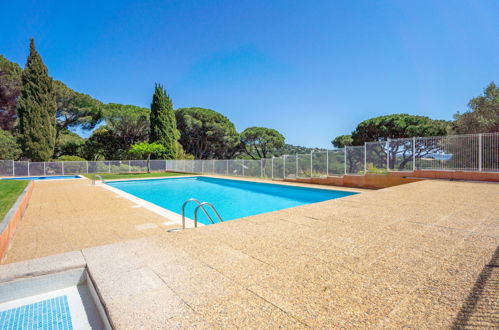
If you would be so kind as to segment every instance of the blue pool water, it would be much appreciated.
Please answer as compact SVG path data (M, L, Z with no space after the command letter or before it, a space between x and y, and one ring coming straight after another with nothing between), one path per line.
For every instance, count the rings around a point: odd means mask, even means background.
M191 177L187 178L177 178L106 182L111 186L179 214L181 214L181 206L188 198L195 198L202 202L209 202L213 204L224 221L284 209L301 205L339 198L356 194L352 192L296 187L282 185L213 178L203 177ZM193 218L195 203L189 203L186 209L186 217ZM211 224L199 209L198 220L204 224Z
M60 296L57 297L3 311L0 312L0 327L3 329L52 329L69 330L73 328L67 296Z
M67 179L77 179L82 177L75 175L67 175L65 176L50 176L30 177L22 177L4 178L0 179L1 180L36 180L34 181L43 180L48 180Z

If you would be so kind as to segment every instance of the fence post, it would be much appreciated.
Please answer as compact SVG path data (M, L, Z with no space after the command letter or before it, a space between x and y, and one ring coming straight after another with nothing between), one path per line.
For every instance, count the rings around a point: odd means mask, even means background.
M228 160L226 160L226 173L227 177L229 172L228 171Z
M310 155L310 164L311 168L310 175L311 179L313 177L313 173L312 175L313 171L313 150L311 150Z
M271 167L271 178L273 181L274 177L274 156L272 156Z
M128 163L128 172L131 173L131 160L129 160ZM166 168L166 165L165 166Z
M285 173L286 167L286 155L283 155L283 181L286 177L286 171Z
M329 175L329 155L328 157L329 152L330 151L326 150L326 177L330 176Z
M261 178L263 178L263 159L262 157L260 162L261 172Z
M30 163L28 160L28 176L30 176Z
M242 175L244 178L244 158L242 161Z
M15 162L16 161L12 160L12 176L15 176Z
M107 162L109 163L109 173L111 173L111 161Z
M86 174L90 173L89 172L89 163L90 162L86 161Z
M64 175L64 161L62 161L62 175Z
M412 150L413 166L413 172L415 171L416 167L416 137L413 137L413 144L412 142L413 146Z
M390 138L387 139L386 149L386 153L387 161L386 159L387 173L389 170L389 163L390 151L389 153L390 147Z
M348 147L344 146L344 175L348 174L347 173L347 148Z
M44 173L44 177L46 174L46 162L44 162L43 165ZM88 169L87 172L88 174Z
M364 175L368 174L367 173L367 144L365 141L364 146Z
M483 162L482 157L482 133L480 133L479 136L479 170L481 173L482 169Z

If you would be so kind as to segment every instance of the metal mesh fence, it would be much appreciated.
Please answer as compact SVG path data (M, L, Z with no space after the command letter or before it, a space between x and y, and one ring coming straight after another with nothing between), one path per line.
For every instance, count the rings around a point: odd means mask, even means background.
M63 175L74 175L83 174L87 173L87 162L81 161L71 161L67 162L63 162L62 171L63 169Z
M149 164L150 170L155 172L168 171L249 177L258 177L276 179L289 179L334 176L347 174L354 175L362 175L366 173L384 173L390 171L437 170L449 170L491 172L499 172L499 133L397 139L390 139L386 141L368 142L361 146L349 146L340 149L282 156L257 160L236 159L224 160L151 160ZM144 160L75 161L53 162L37 162L0 160L0 176L23 176L66 175L108 173L141 173L148 171L148 162Z
M285 156L281 156L283 157L277 157L272 159L271 162L272 162L271 177L274 179L282 179L282 181L285 177Z
M365 153L366 169L367 173L386 173L388 165L388 157L387 159L388 151L388 142L370 142L365 144Z
M262 160L244 160L244 176L249 177L261 177L263 176L262 169Z
M388 169L391 171L410 171L414 169L413 165L417 155L417 151L413 152L414 140L409 138L410 139L395 139L387 141L387 147L389 155L389 160ZM428 148L423 150L429 150Z
M345 149L339 149L335 150L331 150L327 151L327 157L328 165L327 163L328 173L327 171L328 176L335 176L344 175L346 171L345 170Z
M297 156L295 155L284 155L284 162L283 167L284 165L283 171L285 180L286 179L296 179L297 177Z
M14 170L15 168L15 162L11 160L0 160L0 176L15 176Z
M365 161L364 157L365 153L364 146L349 146L345 148L346 157L345 172L347 174L356 175L360 175L364 174L365 165Z
M481 161L479 164L479 171L494 172L499 172L499 134L495 133L491 133L489 134L483 134L481 138L480 149L481 150L480 157Z
M265 178L272 178L273 172L273 160L272 158L270 159L262 159L262 165L261 163L262 169L262 177Z
M324 177L328 176L328 151L323 151L325 152L315 152L311 154L311 176L314 177Z

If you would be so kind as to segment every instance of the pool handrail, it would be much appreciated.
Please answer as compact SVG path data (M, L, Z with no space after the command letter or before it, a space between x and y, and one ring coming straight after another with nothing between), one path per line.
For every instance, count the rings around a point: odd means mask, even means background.
M196 202L198 205L198 207L196 207L196 211L200 204L207 205L202 203L198 200L194 198L190 198L183 203L182 208L182 228L185 229L185 207L188 203L192 202ZM214 222L210 215L209 215L203 205L201 208L210 221L214 224ZM219 220L223 222L223 221L212 205L210 204L215 213L219 219ZM197 227L197 221L195 221L195 227ZM208 202L203 202L206 203Z
M190 198L183 203L182 208L182 228L185 229L185 207L188 203L192 202L196 202L198 205L202 203L198 200L194 198Z
M222 218L220 216L213 205L211 203L207 202L202 202L195 208L194 213L194 224L196 228L197 226L197 212L200 207L205 213L213 225L214 223L214 221L213 220L206 211L204 207L204 205L206 205L210 207L215 214L221 223L222 222L223 222Z
M92 185L95 185L96 181L97 176L99 178L100 178L101 183L104 183L105 182L103 178L101 177L103 176L101 176L97 174L98 175L94 175L92 181Z

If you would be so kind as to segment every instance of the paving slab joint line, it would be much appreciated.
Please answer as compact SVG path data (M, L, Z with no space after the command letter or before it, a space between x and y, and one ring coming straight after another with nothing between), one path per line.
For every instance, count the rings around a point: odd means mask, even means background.
M230 281L240 286L245 290L252 293L253 294L271 305L280 310L287 315L297 322L309 328L311 327L306 323L298 319L294 316L266 299L263 297L259 295L250 289L242 286L236 281L228 277L223 273L217 269L199 259L198 260L204 265L220 274L225 278ZM174 290L171 291L175 292ZM181 298L183 302L183 300L181 297L180 300Z
M409 299L410 295L418 289L424 288L424 282L422 281L416 285L410 290L408 292L405 296L405 298L401 299L393 309L388 313L386 317L377 324L377 328L386 328L382 325L389 320L391 315L397 312L404 303ZM432 274L436 272L438 266L433 266L432 272L431 270L427 275L429 279ZM456 251L464 242L464 238L461 243L455 246L450 255L454 255L453 251ZM473 295L475 288L473 288L470 293L470 297ZM453 325L452 329L460 329L463 327L457 327ZM456 316L455 322L459 321L458 320L458 316ZM461 310L464 308L465 301ZM483 269L487 268L486 264ZM499 251L499 247L495 252ZM478 277L480 278L482 274ZM478 279L477 281L476 283L478 283ZM470 299L472 298L467 298Z
M243 251L235 249L237 251L255 260L257 260L257 261L267 265L273 268L275 268L275 266L256 257L252 255L248 254Z
M301 320L296 318L296 317L285 310L266 299L250 289L245 289L249 292L250 292L261 299L273 306L297 322L303 325L308 328L313 328L305 322Z
M208 321L201 315L186 301L162 278L160 274L155 271L154 269L150 268L151 271L164 283L166 287L172 291L186 306L192 310L192 312L200 316L204 321L208 323ZM168 319L175 317L173 316Z

